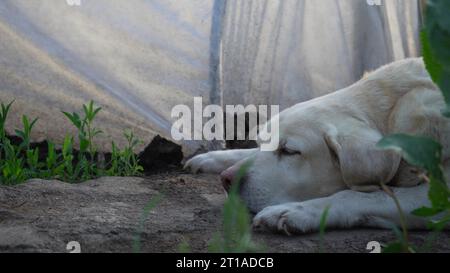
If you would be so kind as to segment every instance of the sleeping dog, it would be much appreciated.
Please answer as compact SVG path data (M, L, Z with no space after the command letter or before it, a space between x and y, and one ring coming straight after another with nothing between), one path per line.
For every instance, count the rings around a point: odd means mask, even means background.
M445 107L442 94L430 78L421 59L407 59L387 65L367 75L355 84L330 94L292 106L279 114L279 143L277 151L269 152L258 149L215 151L193 157L184 165L194 172L219 173L225 189L229 189L239 169L247 162L252 162L240 184L239 193L250 210L256 214L253 221L254 227L284 232L290 234L317 231L322 213L329 206L327 227L344 228L359 226L381 228L390 228L392 223L400 225L399 213L392 198L380 188L380 182L391 186L404 211L409 212L422 206L429 205L427 197L428 185L422 181L419 170L408 164L396 152L376 149L376 144L383 136L394 133L428 136L443 144L443 164L447 178L450 173L449 149L450 139L450 120L443 117L440 110ZM406 217L408 229L424 228L427 221L408 213Z

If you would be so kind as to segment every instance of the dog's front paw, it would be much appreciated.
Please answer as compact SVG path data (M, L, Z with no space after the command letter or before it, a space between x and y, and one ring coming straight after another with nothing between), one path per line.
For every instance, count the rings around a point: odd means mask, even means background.
M256 215L253 221L253 228L256 230L266 230L284 233L288 235L299 233L313 232L319 230L321 214L324 212L315 207L311 207L303 205L300 203L288 203L290 204L285 204L267 207Z
M185 163L184 168L186 170L190 170L193 174L200 173L214 173L218 174L227 168L215 157L214 152L208 152L210 153L201 154L194 157L189 160Z

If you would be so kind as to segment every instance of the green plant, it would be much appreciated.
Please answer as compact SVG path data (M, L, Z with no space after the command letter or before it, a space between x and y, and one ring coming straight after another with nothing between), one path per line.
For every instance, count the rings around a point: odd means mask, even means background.
M84 116L82 117L76 112L72 113L64 112L63 113L72 123L78 130L79 145L79 149L80 153L84 153L88 151L91 156L91 159L93 159L96 151L94 143L93 144L94 137L102 133L101 131L93 126L93 122L95 118L102 108L101 107L95 108L94 106L94 102L90 101L88 105L83 105Z
M48 140L47 147L47 157L44 164L43 168L46 168L41 171L41 178L46 179L53 178L57 178L61 177L62 172L63 168L62 164L58 164L59 162L59 156L55 148L55 144L53 142L49 141Z
M64 114L78 130L79 150L76 166L72 169L66 169L71 174L72 178L80 176L81 180L85 180L102 175L119 176L137 176L142 174L143 168L139 163L136 155L134 151L141 142L137 139L132 131L126 130L123 135L127 141L127 146L121 151L113 141L112 148L111 160L108 165L109 167L105 170L99 167L96 161L96 148L94 144L94 138L103 132L93 126L94 119L101 110L101 107L95 107L92 100L88 105L83 105L84 116L81 116L75 112L71 114L66 112ZM66 161L72 161L73 163L74 158L65 157ZM70 146L74 145L72 141Z
M30 121L26 115L22 116L23 130L17 130L15 131L17 136L21 138L22 142L20 146L21 146L21 148L25 150L25 151L30 150L30 146L31 132L38 119L37 118L30 122Z
M27 168L26 169L27 177L40 177L39 173L39 169L41 168L42 163L39 162L39 148L32 149L30 146L31 142L31 134L32 130L36 123L38 119L37 118L30 122L29 118L24 114L22 117L23 130L15 130L16 134L22 141L19 146L19 150L25 155L25 160Z
M159 194L152 198L149 202L145 207L143 211L139 225L133 241L133 252L136 253L140 253L141 251L141 236L143 229L144 231L145 222L148 217L148 216L153 209L160 203L163 198L163 194Z
M406 218L404 213L401 207L400 202L390 188L384 184L381 184L382 189L393 199L399 213L400 219L401 231L397 226L393 224L391 228L394 232L396 236L397 240L383 247L383 252L386 253L399 253L397 252L411 253L415 252L415 247L410 244L408 235L408 231L406 223Z
M450 117L450 35L450 18L448 14L450 11L450 2L446 0L428 0L427 3L425 19L425 26L421 34L424 61L428 71L434 82L440 87L447 105L443 112L446 117Z
M3 169L1 168L4 162L2 161L4 158L4 150L6 143L5 144L6 138L6 131L5 127L8 114L13 103L13 101L6 105L3 103L0 104L1 108L0 115L0 169Z
M137 139L132 131L128 130L124 131L124 136L127 141L127 146L121 151L113 141L112 144L112 151L111 155L110 168L105 172L109 175L113 175L132 176L141 175L144 169L139 163L136 154L134 152L138 145L142 143L141 141Z
M188 253L192 252L188 240L185 239L187 238L183 238L183 241L179 244L178 248L178 252L181 253Z
M251 223L250 215L246 206L239 196L238 191L240 181L247 171L251 163L249 162L243 165L239 170L237 175L235 178L227 199L224 205L223 212L223 228L221 232L216 234L209 246L209 252L234 253L257 252L263 248L252 241Z
M61 150L57 150L53 142L48 141L47 156L44 160L40 159L40 151L38 147L32 149L31 140L31 133L38 119L30 120L25 114L22 118L23 129L14 131L21 141L17 145L13 144L6 133L5 126L8 115L13 102L7 105L0 103L1 108L0 115L0 184L11 185L21 183L31 178L58 179L68 182L77 182L95 178L102 175L119 176L136 176L141 174L143 169L139 164L137 157L134 151L141 142L135 136L131 131L125 131L124 135L127 141L127 146L122 150L118 149L114 143L112 160L110 166L105 166L97 160L97 152L94 143L96 137L102 132L93 126L94 120L102 108L94 106L92 101L87 105L83 105L83 117L76 113L62 112L78 130L79 150L75 150L73 137L68 134L65 138Z
M6 136L6 133L5 126L8 114L12 105L14 101L11 101L10 103L6 105L3 103L0 104L1 108L0 115L0 144L3 144Z
M427 172L427 179L429 183L429 189L428 196L431 203L431 207L425 207L419 208L412 213L416 215L424 217L440 216L430 222L430 228L436 229L440 229L444 228L446 224L450 222L450 192L444 177L442 166L442 146L433 140L426 137L412 136L401 134L394 134L386 137L379 142L378 146L385 149L393 149L399 152L407 162L423 169Z
M14 146L11 142L6 136L6 131L5 127L9 112L14 101L13 101L6 105L2 103L0 104L1 108L0 115L0 170L2 175L0 178L0 183L8 185L12 185L20 183L27 179L27 173L24 167L25 163L23 158L21 157L21 153L24 148L28 146L26 143L18 147ZM26 152L29 159L29 163L34 163L33 159L35 158L32 152L27 150ZM26 138L29 134L28 130L31 130L35 121L30 126L29 122L24 130L28 132L22 136ZM24 116L24 123L29 120Z
M60 174L61 179L66 180L64 181L75 182L78 176L75 170L73 162L74 161L73 148L73 143L74 141L72 136L66 135L62 148L62 160L60 164L62 172Z
M94 119L101 110L101 107L95 107L93 101L90 101L88 105L83 105L83 114L82 118L77 112L72 113L64 112L63 113L72 123L78 130L79 151L77 160L79 160L75 169L75 173L80 174L82 180L86 180L98 176L99 170L96 163L95 164L96 148L94 142L95 137L102 133L102 131L93 126Z
M426 179L429 185L428 197L432 206L419 208L412 212L414 215L429 218L429 228L437 232L441 231L444 227L450 223L450 192L443 173L442 158L442 146L435 141L427 137L401 134L394 134L383 138L377 145L383 149L391 149L399 152L408 163L420 167L426 171ZM441 89L446 105L443 111L443 116L450 117L450 17L447 16L450 9L450 1L444 0L428 0L427 4L425 22L425 27L421 33L421 38L423 49L423 58L427 69L432 79ZM402 240L400 249L403 251L411 251L406 233L406 229L403 228ZM388 250L394 251L399 249L399 241L388 246ZM404 213L399 209L400 214Z
M8 139L4 139L6 140L2 143L2 147L4 152L4 158L1 165L2 172L1 183L7 185L12 185L20 183L27 179L26 173L24 167L24 163L23 158L20 157L20 149L11 144L11 143Z
M319 230L319 237L320 241L319 248L319 252L322 253L324 252L324 240L326 225L329 212L330 208L330 206L327 206L324 210L321 216Z

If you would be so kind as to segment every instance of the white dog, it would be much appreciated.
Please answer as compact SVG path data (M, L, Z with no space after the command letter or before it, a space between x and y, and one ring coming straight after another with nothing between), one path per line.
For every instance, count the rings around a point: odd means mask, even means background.
M390 185L401 204L402 209L407 212L428 204L427 197L428 185L421 180L417 169L409 165L396 153L377 149L376 144L383 136L393 133L403 133L433 137L443 145L443 162L447 177L449 173L450 122L442 116L441 111L444 107L442 95L430 78L421 59L407 59L383 67L371 73L353 85L322 97L298 104L280 113L279 118L280 140L279 149L274 152L264 152L259 149L216 151L196 156L187 162L185 166L196 172L220 173L224 187L228 189L241 165L251 159L252 164L240 185L240 195L252 212L257 213L253 221L254 226L289 233L317 231L322 213L329 206L327 227L344 228L356 226L387 228L394 224L400 224L399 213L392 198L379 188L380 182ZM426 220L407 213L407 224L409 228L424 228Z

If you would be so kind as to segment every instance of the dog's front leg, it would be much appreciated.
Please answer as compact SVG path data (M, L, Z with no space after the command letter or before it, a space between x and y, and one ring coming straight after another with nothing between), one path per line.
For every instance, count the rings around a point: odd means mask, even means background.
M327 207L329 207L329 211L326 223L326 228L346 228L359 226L381 228L391 228L393 224L398 226L401 223L399 213L394 201L389 195L382 191L366 193L347 190L335 194L331 196L302 202L289 203L267 207L255 216L253 223L254 229L268 229L272 231L283 232L289 234L319 231L321 217ZM422 206L428 205L427 194L427 185L422 185L411 188L396 188L393 190L400 203L402 209L405 215L407 227L411 229L418 228L425 228L426 220L419 217L413 216L410 212Z
M202 172L207 173L214 173L219 174L223 171L227 169L240 161L251 156L257 152L259 148L253 149L238 149L234 150L214 151L203 154L198 155L187 161L184 167L186 169L190 169L194 173Z

